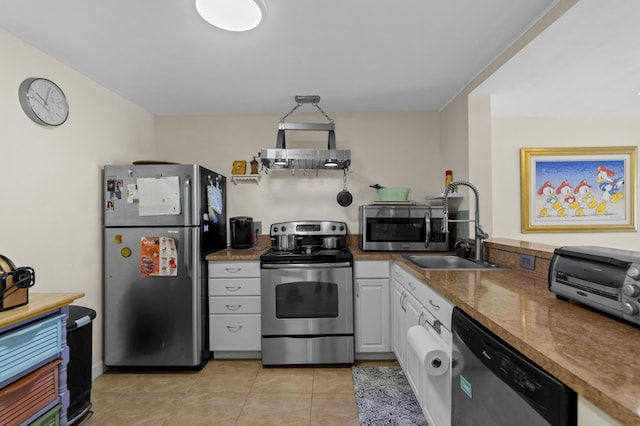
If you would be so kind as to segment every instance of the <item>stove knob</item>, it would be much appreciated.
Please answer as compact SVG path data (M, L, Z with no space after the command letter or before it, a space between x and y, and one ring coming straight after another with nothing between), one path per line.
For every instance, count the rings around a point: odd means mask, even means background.
M624 314L629 315L634 315L638 314L639 310L638 305L631 301L625 301L622 306Z
M282 226L281 229L282 232L285 232L286 231L286 227L284 226Z
M276 233L280 230L276 227L274 227L273 230L274 233Z
M622 288L622 293L626 296L631 297L635 297L639 295L640 295L640 287L634 284L624 284Z
M638 267L634 266L633 266L629 268L627 272L627 275L632 278L637 279L640 277L640 270Z
M340 231L344 231L344 226L342 225L340 225L339 229Z
M336 226L334 225L332 225L331 228L332 231L335 231L336 230Z

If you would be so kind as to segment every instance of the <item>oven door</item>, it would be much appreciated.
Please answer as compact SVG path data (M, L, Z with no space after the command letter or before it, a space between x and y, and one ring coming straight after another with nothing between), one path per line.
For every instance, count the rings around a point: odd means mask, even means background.
M261 271L261 283L262 333L263 337L328 335L337 334L353 334L353 289L352 268L350 262L340 263L315 264L311 263L281 265L263 264Z

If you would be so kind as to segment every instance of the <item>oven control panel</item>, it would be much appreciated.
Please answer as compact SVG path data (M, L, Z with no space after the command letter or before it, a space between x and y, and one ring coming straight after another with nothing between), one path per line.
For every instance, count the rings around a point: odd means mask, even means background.
M274 223L271 228L270 236L285 235L312 236L342 236L347 235L347 226L345 222L327 221L294 221L290 222Z

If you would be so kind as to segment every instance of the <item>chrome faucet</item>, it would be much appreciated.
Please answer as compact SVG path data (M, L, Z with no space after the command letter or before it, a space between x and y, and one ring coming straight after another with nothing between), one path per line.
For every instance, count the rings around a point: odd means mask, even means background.
M483 240L489 237L489 236L482 228L480 224L479 213L479 193L476 187L472 183L465 181L454 181L445 190L444 195L443 220L442 224L444 233L448 233L448 222L475 222L475 261L484 261L483 256ZM448 217L448 199L449 193L454 191L460 185L469 187L475 193L475 218L472 220L450 220Z

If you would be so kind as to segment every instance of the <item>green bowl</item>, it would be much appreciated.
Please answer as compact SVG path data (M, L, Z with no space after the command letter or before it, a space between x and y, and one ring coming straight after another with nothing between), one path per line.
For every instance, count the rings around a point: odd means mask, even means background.
M409 188L379 188L377 190L380 201L406 201L408 197L410 190Z

